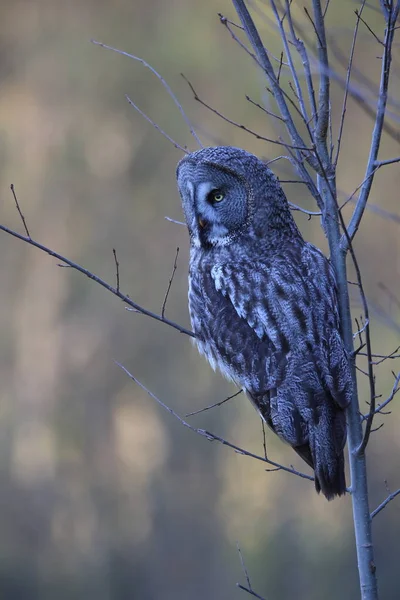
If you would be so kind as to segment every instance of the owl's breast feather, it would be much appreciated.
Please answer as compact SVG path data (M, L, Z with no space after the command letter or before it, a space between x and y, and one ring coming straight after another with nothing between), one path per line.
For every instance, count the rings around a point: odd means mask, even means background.
M189 278L189 288L188 292L189 310L192 329L196 337L193 341L197 346L198 350L208 361L214 371L218 368L227 379L239 384L240 380L237 368L227 358L229 353L230 339L231 335L227 329L226 309L229 302L216 290L210 273L199 265L191 263ZM231 323L232 329L235 324Z

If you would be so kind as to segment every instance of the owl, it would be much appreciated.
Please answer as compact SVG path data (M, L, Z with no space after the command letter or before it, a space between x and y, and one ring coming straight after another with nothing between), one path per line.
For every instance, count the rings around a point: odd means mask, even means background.
M286 197L277 178L261 160L241 149L230 147L212 147L186 155L177 166L177 181L190 238L189 291L189 309L192 326L198 348L214 369L218 367L225 376L243 389L269 428L296 451L315 472L315 488L329 500L345 493L344 450L346 439L345 410L351 400L352 382L350 361L340 333L337 292L334 272L328 259L315 247L304 240L292 217Z

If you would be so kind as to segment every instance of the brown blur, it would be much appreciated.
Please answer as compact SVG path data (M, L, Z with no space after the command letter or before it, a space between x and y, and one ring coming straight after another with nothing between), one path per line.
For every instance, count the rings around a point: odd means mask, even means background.
M235 544L239 542L256 591L267 598L351 599L359 596L350 497L328 503L315 494L312 483L280 472L266 473L264 465L191 433L165 412L114 364L119 361L181 416L222 399L235 391L198 356L189 338L142 315L127 311L120 300L70 268L60 268L55 260L0 231L0 599L192 600L245 598L234 583L245 582ZM0 223L24 232L8 186L13 182L32 237L115 284L114 247L118 255L122 291L150 310L160 312L178 245L181 251L165 314L188 328L187 299L187 235L184 227L164 220L166 216L182 221L174 167L182 155L126 102L125 93L180 144L197 148L181 116L159 81L139 63L89 43L93 38L144 58L162 74L179 97L205 144L233 144L270 159L283 153L280 147L262 142L220 120L198 105L179 73L185 73L201 97L229 117L271 138L280 135L280 124L245 100L246 93L259 102L268 101L261 74L220 23L217 11L234 18L230 1L92 0L18 0L1 2L0 41ZM355 245L371 307L375 353L387 354L400 344L400 169L396 163L378 171L370 200L381 212L366 212ZM391 415L375 420L386 425L371 436L368 454L371 509L387 496L385 480L392 491L400 486L400 412L395 399ZM241 394L222 407L189 420L255 453L263 453L260 420ZM344 200L363 180L373 123L351 99L348 106L337 182ZM400 527L400 498L396 499L374 521L377 566L382 597L397 598ZM329 7L328 30L346 56L351 44L355 4L344 0ZM381 47L362 26L354 64L377 84L379 77ZM301 461L271 434L267 438L270 457L303 470ZM305 237L327 250L318 219L295 213ZM387 361L377 369L377 388L386 398L400 361ZM285 190L292 202L316 210L303 185L287 184ZM258 24L270 51L280 56L279 40L268 22L259 17ZM390 96L400 98L400 53L396 47ZM399 145L385 134L380 155L383 160L399 155ZM334 128L338 129L343 93L333 82ZM364 17L379 36L384 27L377 13L365 10ZM273 165L282 179L297 179L286 160ZM356 289L352 289L354 317L362 313ZM368 381L360 375L361 398L368 399ZM397 214L397 221L381 214L382 210ZM367 98L374 100L374 90L367 89ZM398 119L388 121L399 131ZM346 72L333 61L342 77Z

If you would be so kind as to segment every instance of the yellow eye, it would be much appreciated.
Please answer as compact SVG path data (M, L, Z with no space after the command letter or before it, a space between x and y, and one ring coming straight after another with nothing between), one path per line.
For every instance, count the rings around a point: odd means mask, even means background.
M209 201L212 203L217 203L221 202L224 198L224 194L219 190L214 190L210 192L209 197Z

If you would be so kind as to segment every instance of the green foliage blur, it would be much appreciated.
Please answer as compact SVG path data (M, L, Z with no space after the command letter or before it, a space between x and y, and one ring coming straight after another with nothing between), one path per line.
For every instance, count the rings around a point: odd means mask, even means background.
M326 503L309 482L284 473L265 472L264 465L192 434L149 398L115 365L116 359L181 415L218 401L236 391L201 359L186 336L125 308L115 297L71 269L59 267L55 260L0 232L0 598L16 600L232 599L247 596L234 586L244 579L235 543L239 541L256 592L271 599L348 600L359 596L350 497ZM205 144L236 144L269 159L280 155L282 148L261 142L199 107L179 73L184 72L202 98L229 117L271 138L280 135L279 124L245 100L245 93L258 102L269 102L261 73L220 23L216 12L235 18L229 1L89 0L19 0L1 2L0 41L0 222L23 231L8 185L13 183L33 237L115 284L114 247L120 264L121 289L144 307L160 313L177 246L181 248L166 315L187 327L187 232L182 226L166 221L164 216L182 220L174 167L182 155L126 102L126 93L179 143L195 149L195 141L159 81L139 63L89 43L93 38L144 58L160 72L176 92ZM373 314L374 350L382 355L391 352L400 342L400 223L371 211L366 213L355 244ZM376 420L386 425L371 437L368 454L371 509L386 497L385 479L392 490L399 488L400 412L394 400L391 415ZM260 420L241 394L221 408L190 418L195 426L204 427L249 450L263 453ZM361 183L373 124L356 103L349 101L337 184L344 199ZM375 519L374 530L379 580L383 598L398 598L399 581L400 500L395 500ZM379 170L370 200L379 208L399 215L400 169L395 165ZM330 4L327 30L346 56L351 44L355 4L343 0ZM376 84L379 77L381 47L363 27L354 64ZM270 457L302 469L305 465L271 434L266 437ZM317 219L295 213L304 235L326 251L327 246ZM377 368L377 386L384 399L390 391L399 361L388 361ZM266 9L257 21L270 50L280 56L279 41ZM285 189L291 201L315 211L304 185L287 183ZM336 80L332 86L334 128L338 128L343 94ZM391 96L399 99L399 51L396 47ZM398 155L396 143L385 135L380 158ZM297 179L286 160L273 166L282 179ZM378 34L384 27L374 11L365 10L367 21ZM368 399L367 381L360 375L361 399ZM354 288L354 317L362 311ZM373 105L375 89L362 88ZM333 63L342 78L346 68Z

